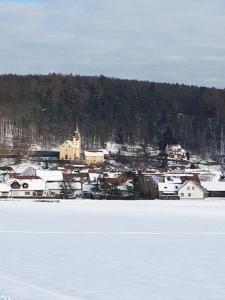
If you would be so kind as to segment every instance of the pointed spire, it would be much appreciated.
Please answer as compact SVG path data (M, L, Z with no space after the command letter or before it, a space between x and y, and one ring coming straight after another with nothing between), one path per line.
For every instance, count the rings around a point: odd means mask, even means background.
M78 120L76 123L76 132L79 132Z
M78 123L78 119L76 116L75 121L76 127L74 133L74 134L79 133L79 127Z
M76 130L74 132L74 139L80 139L80 134L79 130L78 121L76 123Z

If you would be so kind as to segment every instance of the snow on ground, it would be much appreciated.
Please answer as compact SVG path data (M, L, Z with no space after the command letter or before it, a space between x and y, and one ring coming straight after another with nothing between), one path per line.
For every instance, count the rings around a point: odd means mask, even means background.
M81 200L56 203L38 203L26 201L10 202L6 201L0 202L0 300L51 300L94 299L106 300L110 299L125 300L141 299L166 300L202 300L225 300L225 201L216 199L197 201L88 201Z

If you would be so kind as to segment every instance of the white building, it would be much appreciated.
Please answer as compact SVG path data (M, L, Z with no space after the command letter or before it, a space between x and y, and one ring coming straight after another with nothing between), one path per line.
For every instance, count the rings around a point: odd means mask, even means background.
M186 152L179 144L177 145L167 145L166 148L166 152L169 158L172 158L178 160L182 159L186 159Z
M225 181L214 180L212 181L201 181L201 184L209 194L209 197L225 197Z
M0 183L0 197L3 198L7 198L11 196L11 190L10 186L5 183Z
M204 188L199 184L193 181L189 180L188 180L180 187L178 191L178 195L180 199L202 199L206 198L207 194Z
M11 196L17 198L36 198L43 197L45 194L45 183L40 177L34 176L23 176L13 175L7 180L6 184L10 187L11 191Z
M183 182L180 176L172 176L168 174L168 175L162 177L162 181L158 182L159 197L168 196L177 195L177 193L180 187L182 186Z

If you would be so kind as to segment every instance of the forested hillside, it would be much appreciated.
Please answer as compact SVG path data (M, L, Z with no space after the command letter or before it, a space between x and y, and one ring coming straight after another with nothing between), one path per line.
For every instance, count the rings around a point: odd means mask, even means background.
M0 76L0 122L1 144L7 143L10 138L17 144L28 147L32 144L52 145L56 146L66 138L70 138L78 122L82 134L84 147L91 147L104 144L107 140L115 140L119 142L124 142L161 145L167 142L178 142L191 150L203 153L222 154L224 146L225 120L225 91L200 87L128 80L113 79L102 76L98 77L66 76L55 74L44 76L31 75L27 76L7 75Z

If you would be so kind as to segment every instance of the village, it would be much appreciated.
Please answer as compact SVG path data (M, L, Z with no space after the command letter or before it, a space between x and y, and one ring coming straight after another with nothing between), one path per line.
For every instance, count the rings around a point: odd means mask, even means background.
M81 135L77 127L71 140L67 140L59 147L58 158L54 160L42 159L30 160L29 157L17 164L3 163L0 168L0 199L33 199L37 201L60 201L60 199L85 199L132 200L147 199L152 200L156 199L169 200L192 199L204 199L208 197L225 197L225 180L223 160L219 162L209 161L204 161L186 151L179 145L167 145L163 152L156 148L150 146L144 148L140 146L120 145L109 141L104 149L82 150Z

